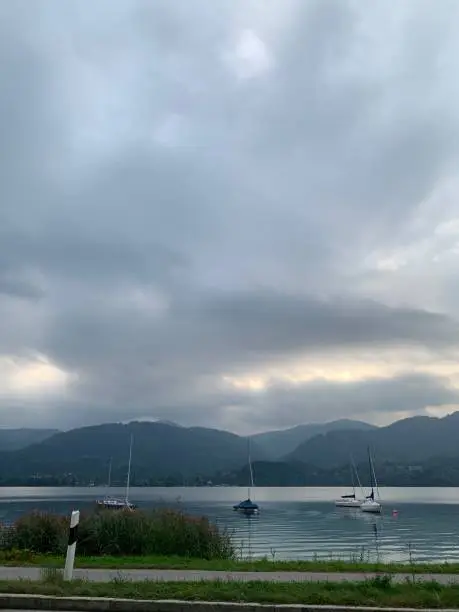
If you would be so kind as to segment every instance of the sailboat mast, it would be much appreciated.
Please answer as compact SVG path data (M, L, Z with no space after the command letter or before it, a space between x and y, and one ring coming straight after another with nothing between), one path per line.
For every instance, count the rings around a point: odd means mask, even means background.
M126 503L128 503L129 498L130 478L131 466L132 456L133 436L131 433L130 440L129 458L128 469L126 487Z
M251 461L250 446L250 438L248 438L248 460L250 476L250 484L248 490L248 499L250 499L251 493L251 488L253 488L254 484L253 478L253 474Z
M380 497L378 484L377 481L374 466L373 460L370 454L371 465L372 467L373 481L375 489L376 487L377 496Z
M362 495L364 496L365 495L363 489L360 479L356 464L352 456L351 455L351 460L353 469L355 473L355 478L356 476L358 486Z
M112 458L110 458L109 466L108 479L108 488L112 487L111 486L111 480L112 462Z
M368 455L370 474L371 496L372 499L374 499L374 493L373 474L373 468L371 458L370 448L369 445L367 449L368 453Z

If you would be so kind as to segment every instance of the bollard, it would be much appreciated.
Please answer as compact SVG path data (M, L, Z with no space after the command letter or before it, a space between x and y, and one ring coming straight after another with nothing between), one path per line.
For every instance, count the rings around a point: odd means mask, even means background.
M64 574L64 581L70 581L72 580L74 565L76 547L77 539L77 535L80 513L77 509L76 511L72 511L70 523L68 543L65 565Z

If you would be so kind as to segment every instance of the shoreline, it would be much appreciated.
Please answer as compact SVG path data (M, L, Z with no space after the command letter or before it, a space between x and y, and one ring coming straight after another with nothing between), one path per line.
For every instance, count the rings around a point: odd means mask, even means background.
M93 485L87 484L63 484L37 483L31 484L27 481L24 481L28 484L8 484L0 483L0 489L43 489L47 488L58 489L75 489L79 490L100 491L100 490L125 491L125 485L121 484L114 484L109 488L103 483ZM202 484L176 484L172 485L162 484L132 484L131 489L215 489L219 490L232 489L247 489L246 484L235 485L228 485L216 484L210 485ZM260 485L253 488L258 489L331 489L348 490L348 483L324 484L313 483L315 484L295 485L276 484L266 485ZM382 485L377 485L380 490L391 489L456 489L459 485L453 484L415 484L411 483L391 484L386 482Z
M416 575L421 574L459 574L459 562L450 563L446 562L438 563L419 563L415 561L403 563L376 563L354 560L347 561L336 559L297 561L279 561L266 559L252 560L230 560L218 559L210 560L173 556L97 556L87 557L77 556L75 560L75 567L83 569L122 569L195 570L232 572L349 572L395 574L399 573ZM51 567L58 568L63 567L65 557L54 555L41 555L18 551L13 551L9 553L0 553L0 566L9 567Z

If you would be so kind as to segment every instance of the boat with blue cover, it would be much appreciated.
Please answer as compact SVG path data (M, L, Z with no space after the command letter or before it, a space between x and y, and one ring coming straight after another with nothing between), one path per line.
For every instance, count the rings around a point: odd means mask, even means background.
M259 512L259 507L256 503L252 502L250 498L246 500L242 501L239 503L233 506L233 509L241 511L247 514L254 514Z
M251 500L251 490L254 486L254 482L252 466L250 454L250 438L248 444L248 463L250 475L250 484L248 488L248 498L245 500L238 503L233 506L233 509L247 515L253 515L259 513L259 506Z

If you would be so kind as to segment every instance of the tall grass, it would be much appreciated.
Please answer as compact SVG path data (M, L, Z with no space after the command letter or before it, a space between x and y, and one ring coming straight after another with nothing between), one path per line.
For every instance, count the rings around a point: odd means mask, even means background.
M62 516L41 512L34 512L23 516L16 521L13 525L9 527L9 542L10 548L17 550L27 550L44 553L59 553L65 549L68 535L68 519Z
M83 515L80 521L77 550L79 556L98 556L107 555L116 556L173 555L205 559L234 559L235 551L230 534L214 525L206 518L195 518L176 511L165 510L149 512L145 511L118 511L108 510ZM65 552L68 532L68 518L48 513L35 512L19 518L14 525L8 528L8 537L3 537L1 532L6 530L0 526L0 547L4 550L28 550L35 553L60 554Z
M241 581L233 580L201 581L197 580L170 582L153 580L149 581L135 582L120 577L105 583L92 582L78 579L68 582L63 581L59 573L53 572L42 576L42 581L28 581L24 580L0 581L0 592L5 593L25 593L40 594L49 596L122 598L150 600L177 600L217 602L251 602L269 604L296 604L301 606L310 605L317 609L319 605L329 606L355 606L378 607L430 609L459 609L459 585L455 584L444 585L437 582L407 582L397 583L384 576L363 581L313 582L307 580L294 582ZM209 610L223 608L217 604L207 606Z

